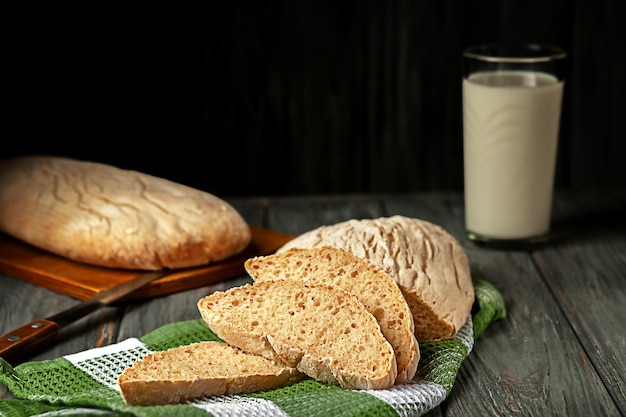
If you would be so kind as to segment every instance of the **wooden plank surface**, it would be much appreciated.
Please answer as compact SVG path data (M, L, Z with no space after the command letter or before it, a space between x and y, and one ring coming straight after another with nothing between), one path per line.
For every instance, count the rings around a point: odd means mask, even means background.
M561 237L557 243L533 254L534 260L540 269L546 283L558 303L581 345L589 364L597 373L622 414L626 415L626 211L626 195L568 193L562 195L556 208L558 221L555 230Z
M44 288L23 280L1 275L3 291L0 291L0 334L4 334L15 328L37 319L46 317L59 312L76 304L77 300L67 295ZM105 307L61 329L54 339L42 346L38 352L26 360L42 360L53 359L64 355L81 351L93 347L97 347L115 343L120 319L123 313L123 307Z
M293 236L323 224L330 224L353 218L369 218L399 214L422 218L440 224L458 239L467 251L472 271L493 283L504 295L508 317L495 323L476 341L474 349L462 366L450 397L439 407L428 413L428 417L466 415L507 416L530 415L569 416L590 415L623 416L624 356L623 316L626 248L624 241L623 221L619 221L626 200L621 193L604 200L598 196L574 193L559 194L555 212L555 241L535 252L490 250L474 246L464 236L462 195L454 193L440 193L396 195L322 196L301 198L237 199L235 205L251 223ZM63 334L64 339L32 359L47 359L141 335L169 322L198 318L196 302L206 294L250 281L242 274L232 279L152 299L139 300L103 310L77 323ZM22 324L44 314L50 314L76 302L68 296L37 287L20 279L0 277L0 330L9 331L7 326ZM0 387L0 399L11 396Z

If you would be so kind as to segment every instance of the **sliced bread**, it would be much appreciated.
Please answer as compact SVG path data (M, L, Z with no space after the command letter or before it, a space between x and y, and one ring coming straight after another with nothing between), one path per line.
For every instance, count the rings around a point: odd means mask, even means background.
M474 292L467 255L458 241L441 227L425 220L396 215L396 216L360 220L354 219L332 225L322 226L298 236L279 249L276 253L283 253L292 248L301 248L325 246L335 246L349 251L357 256L368 260L391 276L399 286L413 314L416 336L419 342L447 339L452 338L466 322L470 314L474 299Z
M342 288L355 296L377 320L384 335L394 348L398 371L395 384L407 383L414 377L419 359L419 347L414 335L413 316L396 282L387 274L366 260L357 257L350 252L336 247L318 247L303 249L295 248L280 254L250 258L243 265L255 282L278 279L290 279L329 284Z
M270 359L283 362L288 366L293 367L317 380L351 389L385 389L393 386L397 373L397 365L393 348L384 336L377 321L353 295L337 287L292 280L272 280L249 284L213 293L199 300L198 307L202 317L208 325L222 340L247 352L264 356Z
M173 404L208 396L226 395L264 391L290 385L307 377L295 369L279 364L259 355L248 354L236 348L221 342L207 341L156 352L143 358L124 370L118 378L118 384L123 398L126 404L143 406Z

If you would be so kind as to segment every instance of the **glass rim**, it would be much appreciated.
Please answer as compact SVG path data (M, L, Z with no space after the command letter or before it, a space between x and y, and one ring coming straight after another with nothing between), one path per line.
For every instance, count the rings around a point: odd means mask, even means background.
M471 58L487 62L506 63L534 63L547 62L565 58L567 57L567 53L562 49L552 45L533 43L485 43L469 46L463 52L463 56L467 58ZM499 50L505 50L509 51L497 55L493 53ZM518 53L511 53L510 50L516 50ZM526 54L520 54L523 50Z

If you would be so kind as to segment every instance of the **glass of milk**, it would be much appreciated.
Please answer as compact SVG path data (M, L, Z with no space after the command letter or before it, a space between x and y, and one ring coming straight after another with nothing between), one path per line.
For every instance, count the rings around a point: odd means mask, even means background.
M487 44L468 47L463 53L463 119L465 218L468 239L481 246L519 248L545 241L549 237L554 178L563 90L566 53L558 47L532 44Z

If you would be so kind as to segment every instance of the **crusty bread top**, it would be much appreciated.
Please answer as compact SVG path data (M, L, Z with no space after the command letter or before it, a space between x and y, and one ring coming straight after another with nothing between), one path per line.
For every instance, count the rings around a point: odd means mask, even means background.
M245 351L281 361L319 381L336 384L352 389L385 389L393 385L397 374L397 366L393 349L382 333L376 320L353 295L337 287L291 280L260 281L221 292L215 292L201 299L198 304L201 315L212 331L229 344Z
M394 348L398 370L396 384L408 383L414 377L419 359L419 349L414 334L413 316L398 286L390 276L366 260L357 257L350 252L336 247L316 247L307 249L294 248L283 253L251 258L245 262L245 268L251 277L256 281L280 279L292 279L310 282L324 283L340 287L354 295L377 320L384 335Z
M289 385L304 379L305 375L295 369L274 362L264 357L246 353L222 342L206 341L156 352L145 357L124 370L118 378L118 383L123 399L127 404L144 406L153 405L174 404L189 400L208 396L227 395L264 391Z
M0 161L0 230L33 245L76 261L108 267L154 270L202 265L227 258L242 251L251 241L251 229L237 211L223 200L211 194L160 178L103 164L48 156L25 156Z
M399 285L413 313L416 337L420 342L452 338L468 319L474 300L474 292L467 255L458 241L441 227L425 220L396 215L396 216L360 220L354 219L332 225L322 226L307 232L286 243L276 253L283 253L292 248L301 248L321 246L334 246L350 251L357 256L368 260L391 276Z

